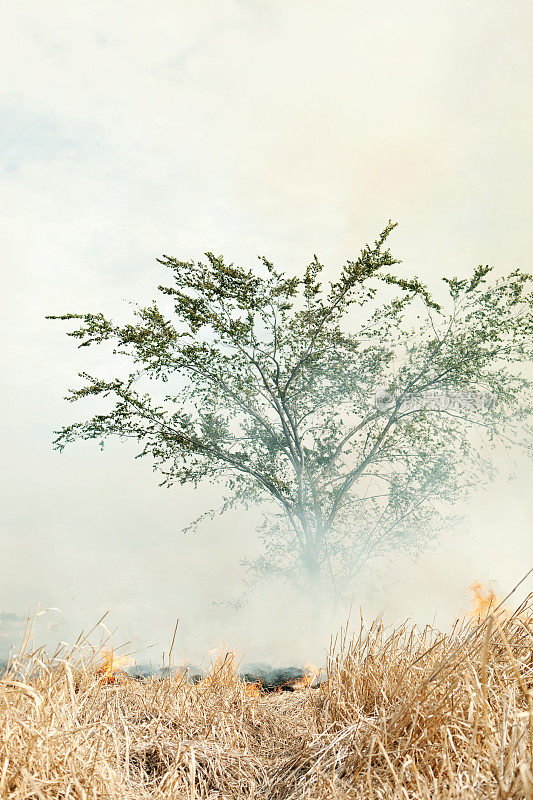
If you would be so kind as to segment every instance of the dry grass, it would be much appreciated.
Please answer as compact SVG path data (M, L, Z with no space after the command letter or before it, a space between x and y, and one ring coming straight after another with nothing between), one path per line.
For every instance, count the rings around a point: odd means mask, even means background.
M533 632L531 598L513 615L496 615L456 626L450 634L405 627L390 633L378 622L349 641L344 635L333 645L328 664L327 681L319 689L265 696L240 681L231 654L217 661L207 679L195 685L180 677L106 683L93 662L83 661L78 651L48 660L41 651L16 662L0 682L0 797L19 800L33 798L110 798L118 800L149 798L356 798L449 798L533 798Z

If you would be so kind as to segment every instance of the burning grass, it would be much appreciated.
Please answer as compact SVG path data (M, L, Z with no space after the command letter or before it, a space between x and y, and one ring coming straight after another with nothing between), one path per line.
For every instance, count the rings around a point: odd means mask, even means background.
M405 626L390 632L379 621L350 639L344 633L332 645L325 678L318 687L311 667L300 691L262 694L260 688L242 681L231 653L216 660L206 678L195 684L181 675L137 681L112 668L114 656L87 663L77 650L51 660L40 652L14 663L0 681L0 797L14 800L64 798L135 800L142 798L278 798L282 800L340 798L419 798L424 800L466 798L533 798L533 613L531 596L514 614L499 612L492 602L473 619L457 624L449 634Z

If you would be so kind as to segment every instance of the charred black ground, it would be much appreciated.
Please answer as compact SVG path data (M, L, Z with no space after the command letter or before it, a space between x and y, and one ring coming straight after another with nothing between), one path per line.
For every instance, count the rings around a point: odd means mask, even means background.
M244 683L257 685L261 692L266 694L280 691L293 692L296 684L304 680L307 673L303 667L293 666L276 667L263 663L243 664L239 670L239 674ZM136 665L128 670L128 674L132 677L141 680L155 676L162 678L168 677L171 671L168 667L160 668L155 668L150 665ZM206 675L205 671L195 664L173 668L172 672L180 672L187 675L188 679L197 684ZM319 685L318 679L313 685Z
M306 674L305 669L292 666L276 668L271 667L267 665L248 665L241 672L241 676L244 681L248 683L257 684L261 691L265 693L280 691L294 691L294 684L303 680Z

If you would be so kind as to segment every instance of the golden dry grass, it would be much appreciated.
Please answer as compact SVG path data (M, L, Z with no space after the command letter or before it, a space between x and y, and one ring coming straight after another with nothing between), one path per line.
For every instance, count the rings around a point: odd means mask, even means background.
M0 797L15 800L62 798L111 798L118 800L149 798L276 798L286 800L305 798L414 798L424 800L470 798L533 798L533 617L531 598L514 614L499 614L458 624L448 635L406 626L390 632L379 621L350 640L344 634L333 644L324 685L290 694L263 695L241 682L230 654L215 663L207 679L196 685L177 675L161 680L106 682L93 661L83 661L78 650L51 660L42 651L15 662L0 682Z

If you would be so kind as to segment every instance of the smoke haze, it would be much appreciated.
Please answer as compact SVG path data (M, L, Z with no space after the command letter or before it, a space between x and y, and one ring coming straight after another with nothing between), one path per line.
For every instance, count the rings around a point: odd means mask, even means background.
M124 300L148 301L163 276L155 258L165 252L187 260L210 250L244 265L263 253L281 269L300 270L317 252L329 278L392 218L401 222L390 241L393 254L405 261L402 269L434 287L442 275L466 275L479 263L492 263L498 276L517 266L531 272L533 198L530 135L533 120L531 31L533 8L529 2L443 3L245 1L129 3L127 7L113 0L84 4L20 1L3 11L0 124L2 297L1 302L1 387L0 654L19 640L29 608L58 608L37 618L38 639L73 641L108 609L107 624L117 641L132 641L131 649L146 648L137 659L159 661L180 618L176 656L195 660L220 642L244 650L249 660L319 660L335 623L328 621L311 635L296 601L275 586L263 590L239 610L224 604L241 596L244 572L239 560L256 554L256 515L239 511L205 524L198 533L183 535L181 529L221 497L215 487L160 489L148 463L133 460L131 447L110 442L102 453L91 443L76 444L60 455L51 450L52 432L85 411L61 400L81 369L98 372L103 354L77 350L58 323L44 321L44 314L99 310L114 317L129 312ZM468 606L467 587L474 579L491 580L505 594L533 563L531 467L521 461L518 480L508 482L509 464L502 456L497 482L466 505L464 523L416 561L392 556L364 576L354 592L354 606L392 621L406 618L445 625Z

